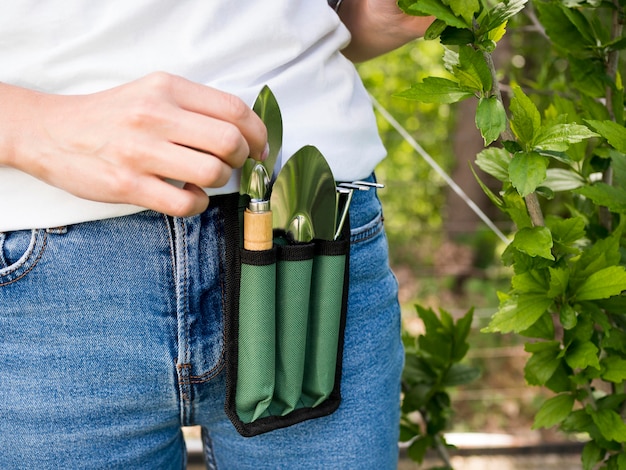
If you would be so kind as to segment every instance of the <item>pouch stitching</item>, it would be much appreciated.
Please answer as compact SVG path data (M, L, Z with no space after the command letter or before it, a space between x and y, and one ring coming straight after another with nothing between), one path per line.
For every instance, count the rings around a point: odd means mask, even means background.
M37 236L42 233L43 233L43 240L37 256L32 262L31 264L24 272L14 279L9 280L0 284L0 287L8 285L19 280L29 273L38 263L42 256L45 249L47 245L47 234L44 230L43 232L38 232L35 236ZM38 244L36 240L23 257L24 261L15 266L12 267L5 272L1 274L2 278L13 273L24 267Z

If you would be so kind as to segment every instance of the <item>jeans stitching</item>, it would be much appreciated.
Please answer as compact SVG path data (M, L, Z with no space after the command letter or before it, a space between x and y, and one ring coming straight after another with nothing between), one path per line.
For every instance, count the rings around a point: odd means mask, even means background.
M189 377L191 384L200 384L208 382L221 372L225 365L226 334L225 327L222 330L222 345L219 358L213 368L203 374ZM225 310L225 286L224 282L225 274L224 260L222 255L220 254L218 261L220 286L221 294L222 316ZM223 217L220 217L220 222L218 225L220 231L218 238L222 239L225 236L224 223ZM222 317L222 324L224 320Z
M208 470L217 470L217 463L215 457L213 446L213 442L210 436L210 433L206 427L203 427L201 435L203 442L203 451L205 463Z
M0 287L8 285L19 280L28 274L38 263L42 257L47 245L47 233L45 232L38 232L33 236L36 237L41 234L43 236L43 240L37 256L26 270L16 278L0 283ZM16 265L1 274L2 277L8 276L22 268L31 260L31 256L37 245L37 240L35 240L29 248L23 262Z
M369 222L361 227L356 229L351 232L351 243L354 244L363 242L373 238L377 235L384 230L384 217L380 213Z

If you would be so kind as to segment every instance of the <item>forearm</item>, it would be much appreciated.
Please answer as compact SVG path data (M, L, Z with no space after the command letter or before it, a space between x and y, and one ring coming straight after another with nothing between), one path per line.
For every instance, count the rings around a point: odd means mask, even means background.
M433 20L433 17L415 17L404 14L399 8L394 0L344 0L339 9L338 13L343 22L353 35L350 44L342 52L346 57L355 62L361 62L378 56L395 49L423 35L426 30Z
M19 144L19 140L25 137L26 130L30 128L32 125L30 116L38 113L37 108L40 94L34 91L28 90L0 82L0 103L2 103L3 112L0 118L0 165L7 166L18 166L19 160L16 156L16 148ZM33 109L32 113L28 112Z
M0 120L0 165L10 166L81 198L100 202L133 204L177 216L195 215L205 210L209 200L202 188L224 186L230 178L233 169L241 167L248 156L263 160L268 155L266 129L259 117L240 98L163 72L152 74L115 88L87 95L56 95L0 84L0 100L3 110ZM183 188L169 184L167 180L186 182Z

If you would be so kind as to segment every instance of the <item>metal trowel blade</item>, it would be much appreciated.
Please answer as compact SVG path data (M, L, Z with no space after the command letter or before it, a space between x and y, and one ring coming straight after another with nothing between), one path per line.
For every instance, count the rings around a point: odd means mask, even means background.
M335 231L336 217L336 188L332 172L326 160L318 149L312 146L305 146L293 155L284 165L277 177L272 189L271 202L273 214L273 227L287 231L298 242L309 242L314 238L328 240L333 240Z
M258 195L258 189L260 181L266 183L266 190L269 191L274 170L275 165L282 146L283 131L282 116L276 99L269 87L265 86L259 94L253 106L254 112L259 116L266 126L268 139L269 150L269 154L264 162L259 162L252 159L248 158L244 164L242 170L240 186L240 194L248 194L253 199L265 199L267 194ZM259 168L261 165L265 170L264 174L268 176L269 181L265 181L263 173Z

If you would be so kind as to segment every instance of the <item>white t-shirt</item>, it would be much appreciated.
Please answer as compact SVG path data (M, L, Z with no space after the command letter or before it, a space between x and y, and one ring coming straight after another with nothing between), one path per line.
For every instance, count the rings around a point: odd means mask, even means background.
M262 87L268 84L278 99L284 122L283 159L304 145L316 145L328 160L336 179L345 181L366 177L385 154L377 130L370 102L353 65L338 52L349 40L349 33L325 0L105 0L98 2L83 0L15 0L2 2L0 9L0 81L49 93L82 94L104 90L136 79L155 71L165 71L235 94L251 105ZM143 209L132 205L98 203L78 198L12 168L0 166L0 231L57 226L130 214ZM224 188L206 190L210 194L237 192L240 173L236 172Z

